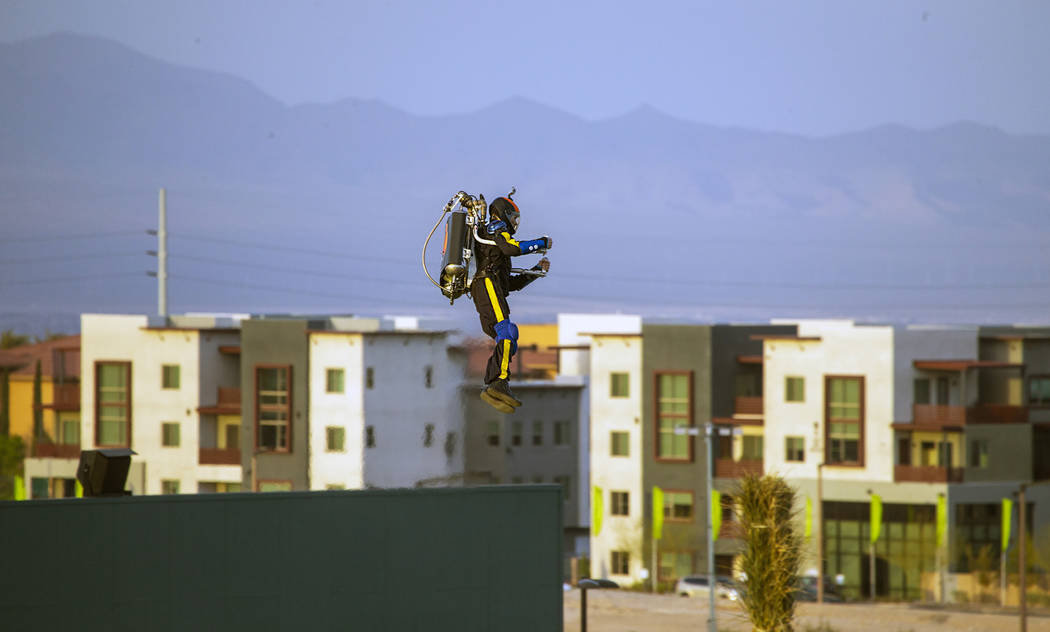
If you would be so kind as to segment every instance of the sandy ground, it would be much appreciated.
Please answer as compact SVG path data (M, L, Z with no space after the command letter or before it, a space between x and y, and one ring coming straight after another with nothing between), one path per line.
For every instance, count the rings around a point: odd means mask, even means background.
M829 604L801 603L797 609L796 632L857 632L875 630L882 632L1014 632L1020 629L1020 620L1016 614L996 614L952 611L899 604ZM588 594L588 632L707 632L707 600L615 590L590 590ZM738 604L722 601L717 608L719 631L748 632L751 628ZM578 632L580 628L580 590L564 592L564 632ZM1033 632L1050 631L1050 616L1028 616L1027 629Z

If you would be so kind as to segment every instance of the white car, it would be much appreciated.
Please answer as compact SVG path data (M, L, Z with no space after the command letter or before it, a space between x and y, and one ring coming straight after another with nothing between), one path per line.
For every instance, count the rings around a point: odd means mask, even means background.
M682 596L691 597L709 597L708 575L691 575L679 579L675 588L675 593ZM732 585L731 578L723 576L716 576L715 596L720 599L728 599L735 602L739 597L739 593Z

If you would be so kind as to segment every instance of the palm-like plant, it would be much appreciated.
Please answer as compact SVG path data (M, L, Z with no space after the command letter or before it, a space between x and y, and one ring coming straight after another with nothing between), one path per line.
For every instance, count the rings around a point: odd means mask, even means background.
M745 546L741 561L741 569L746 577L741 600L755 632L792 632L802 554L802 541L795 524L795 506L796 491L779 475L760 476L748 476L742 479L737 499L739 504L740 524Z

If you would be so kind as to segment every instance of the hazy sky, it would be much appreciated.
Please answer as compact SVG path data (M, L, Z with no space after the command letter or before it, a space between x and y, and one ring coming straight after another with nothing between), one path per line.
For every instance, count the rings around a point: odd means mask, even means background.
M1039 0L939 1L702 1L580 2L537 0L505 2L452 1L216 0L0 0L0 41L8 42L60 31L107 37L170 62L228 72L246 78L285 103L328 102L348 97L375 98L418 115L472 111L516 94L591 119L613 117L646 103L675 116L700 122L808 134L838 133L891 122L925 129L967 119L1013 132L1050 133L1050 43L1050 2Z

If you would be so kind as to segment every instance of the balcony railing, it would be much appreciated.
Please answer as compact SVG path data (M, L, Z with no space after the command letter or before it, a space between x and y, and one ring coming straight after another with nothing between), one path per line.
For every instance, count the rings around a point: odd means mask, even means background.
M963 479L963 468L936 466L894 465L894 482L952 483L961 483Z
M763 475L763 460L759 459L755 460L741 460L737 461L726 458L715 458L715 478L740 478L748 474Z
M943 405L914 404L913 409L913 424L918 427L938 429L948 426L960 426L967 424L1028 423L1028 408L1024 406L997 404L980 404L970 407Z
M46 442L38 442L33 444L32 453L33 457L44 458L79 459L81 448L79 444L58 444Z
M199 448L199 464L204 465L241 465L241 450L234 448L230 449L214 448Z
M241 413L241 389L236 387L217 387L217 395L216 404L212 405L201 406L197 411L203 414L230 414L235 415Z
M745 396L736 396L734 403L734 414L739 415L763 415L763 397Z
M55 410L70 411L76 411L80 410L80 387L79 383L54 385L53 390L53 399L52 406Z

